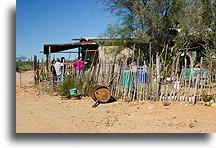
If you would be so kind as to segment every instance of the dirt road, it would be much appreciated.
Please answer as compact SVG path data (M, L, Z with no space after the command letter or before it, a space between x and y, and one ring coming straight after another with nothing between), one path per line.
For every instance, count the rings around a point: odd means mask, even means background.
M94 102L91 98L83 98L80 100L63 100L58 96L52 96L38 90L33 87L33 72L26 72L21 75L21 88L19 81L20 76L17 72L16 91L16 132L19 133L211 133L215 132L216 123L215 122L215 106L205 106L200 104L192 105L188 102L171 102L170 106L164 107L161 102L130 102L118 101L111 103L101 104L96 108L91 107Z

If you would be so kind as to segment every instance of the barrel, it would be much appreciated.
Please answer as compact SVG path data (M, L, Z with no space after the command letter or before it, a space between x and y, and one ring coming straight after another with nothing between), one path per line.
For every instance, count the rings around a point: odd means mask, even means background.
M93 86L90 93L93 100L95 101L104 102L102 103L107 102L108 102L111 96L111 92L110 91L106 86L96 85L94 86Z

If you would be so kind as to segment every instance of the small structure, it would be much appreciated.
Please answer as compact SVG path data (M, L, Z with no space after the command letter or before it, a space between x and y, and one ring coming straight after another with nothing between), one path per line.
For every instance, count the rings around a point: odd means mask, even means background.
M119 97L126 100L132 101L136 100L141 101L149 100L166 101L190 101L194 103L198 101L203 100L202 93L203 92L207 95L215 97L215 80L211 73L203 66L202 49L200 46L183 49L179 49L168 55L167 53L169 49L168 45L162 54L154 51L155 49L151 50L151 42L145 43L140 45L135 44L139 42L131 42L129 48L125 48L128 46L121 46L123 42L130 43L130 40L134 41L133 37L124 39L116 37L117 38L101 37L83 37L79 39L72 39L78 41L77 43L61 44L45 44L43 53L46 54L46 68L49 72L50 54L55 53L76 53L85 60L89 58L93 64L90 70L85 72L92 77L93 75L93 85L107 86L110 91L110 95ZM78 52L65 52L65 50L73 49L78 48ZM144 45L146 50L140 51ZM118 54L114 52L118 50ZM118 49L121 45L120 51ZM103 98L105 96L98 96ZM85 90L85 85L83 85L83 86ZM197 58L201 57L200 60ZM172 47L171 52L174 47Z
M112 42L110 41L122 39L121 38L115 37L116 38L102 37L83 37L79 39L72 39L80 42L75 43L59 44L45 44L43 53L46 55L46 70L49 71L50 59L50 55L53 53L78 53L78 57L82 57L82 59L90 58L94 65L97 63L99 57L101 59L106 59L106 58L110 59L110 58L114 59L113 55L111 54L109 54L112 50L113 49L118 47L111 44L109 43ZM119 59L119 58L127 56L128 57L132 55L132 51L130 49L126 48L119 53L116 58ZM65 52L65 50L73 49L77 48L78 48L78 52Z
M80 42L76 43L60 44L45 44L44 46L44 50L43 52L46 56L46 70L49 71L50 57L51 53L78 53L78 56L83 58L84 55L85 57L85 53L88 52L94 52L95 54L96 59L98 55L97 51L98 53L98 45L96 43L89 41L80 40ZM76 49L74 48L78 48L78 52L63 52L63 51L71 49Z

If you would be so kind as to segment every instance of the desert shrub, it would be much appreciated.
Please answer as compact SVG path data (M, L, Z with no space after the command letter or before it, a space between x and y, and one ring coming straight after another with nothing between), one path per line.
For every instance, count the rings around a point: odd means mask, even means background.
M206 95L208 94L204 91L202 91L201 96L204 102L211 102L209 101L213 100L213 96L211 95Z
M209 96L208 96L204 98L203 99L204 102L211 102L209 101L213 100L213 96L211 95Z
M64 94L68 94L70 89L74 88L75 84L74 86L75 80L71 78L66 78L63 82L62 84L57 85L56 90L58 92L62 95Z
M83 81L82 94L85 96L89 96L90 94L89 95L90 90L93 86L94 85L93 80L94 82L94 78L90 73L86 73L88 74L83 75L82 80Z
M93 85L93 76L90 75L90 74L86 74L81 77L83 78L67 78L64 80L62 84L60 84L56 87L56 91L63 95L64 94L69 94L69 90L75 88L79 91L78 92L85 96L87 96L90 90Z
M17 71L22 71L26 70L26 67L24 66L19 66L15 69L17 69Z
M16 57L16 71L21 71L32 70L34 65L31 59L27 59L27 57L23 56L20 56Z

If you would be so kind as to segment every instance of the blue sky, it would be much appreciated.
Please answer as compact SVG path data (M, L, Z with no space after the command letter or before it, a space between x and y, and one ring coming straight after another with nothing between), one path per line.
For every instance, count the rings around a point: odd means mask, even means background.
M16 56L22 55L29 58L35 54L41 59L42 56L45 57L40 51L43 51L43 44L56 44L78 42L70 39L91 36L93 37L105 32L104 31L108 24L112 24L116 22L116 18L109 13L105 13L101 10L102 6L98 4L96 0L17 0L16 5ZM55 57L63 56L63 54L55 54ZM66 59L69 54L65 55ZM74 55L70 57L74 58Z

